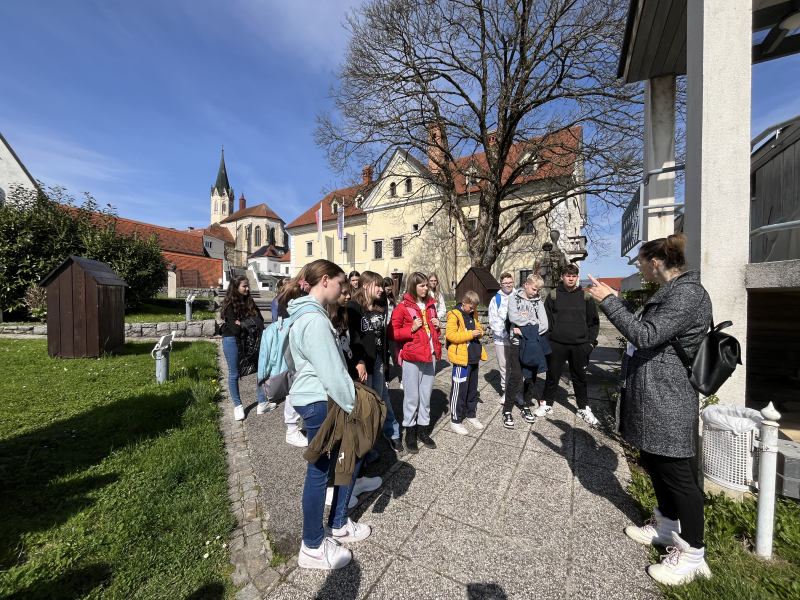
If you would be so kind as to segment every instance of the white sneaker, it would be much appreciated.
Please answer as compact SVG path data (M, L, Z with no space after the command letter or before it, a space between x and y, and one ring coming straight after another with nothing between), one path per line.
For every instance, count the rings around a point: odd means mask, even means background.
M481 430L485 428L485 427L476 417L474 418L468 418L465 420L476 429Z
M243 406L239 405L234 407L234 419L238 421L241 421L245 419L245 415Z
M704 548L692 548L683 540L679 536L676 532L672 532L672 537L675 545L668 548L669 553L661 558L660 564L652 565L647 568L647 573L658 582L667 585L681 585L692 581L695 577L700 576L711 578L712 574L705 560Z
M657 505L654 509L654 515L644 523L641 527L633 526L629 526L625 528L625 534L636 542L646 545L657 544L667 547L673 544L672 532L680 533L680 526L679 521L668 519L661 514Z
M285 441L289 444L298 447L308 447L308 440L297 427L291 430L287 430Z
M334 570L342 568L351 562L352 558L352 552L345 548L343 548L339 542L330 537L326 537L319 548L315 549L310 549L302 542L297 564L302 568L328 570Z
M277 407L277 404L273 402L266 402L262 403L257 403L257 414L263 414L269 412L273 410Z
M588 406L584 409L577 410L577 414L588 424L592 427L596 427L599 422L597 418L593 415L592 409Z
M404 389L403 387L403 383L401 380L399 383L399 387L402 391Z
M535 416L540 417L544 417L549 415L552 411L552 406L547 405L546 401L542 400L539 404L539 406L534 412Z
M354 542L361 541L367 538L371 535L371 526L360 524L353 521L348 517L347 523L341 528L332 530L327 526L325 526L325 532L335 540L342 543Z
M460 435L468 435L468 431L461 423L457 423L451 422L450 424L451 430Z
M333 487L328 487L326 492L325 506L332 506ZM359 501L355 493L351 493L350 500L348 504L348 510L356 507Z
M360 495L367 492L371 492L377 490L382 484L382 479L379 477L361 477L356 479L356 481L353 487L352 494L354 496Z

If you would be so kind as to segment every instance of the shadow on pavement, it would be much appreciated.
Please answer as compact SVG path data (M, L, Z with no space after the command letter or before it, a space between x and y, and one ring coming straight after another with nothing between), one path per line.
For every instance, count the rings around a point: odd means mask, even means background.
M185 600L223 600L225 597L225 587L220 583L211 583L204 585L186 598Z
M467 585L467 600L508 600L508 597L501 585L494 583L471 583Z
M4 600L71 600L85 597L109 579L112 575L110 565L99 563L76 569L69 570L52 580L41 579L32 585L7 596L3 596Z

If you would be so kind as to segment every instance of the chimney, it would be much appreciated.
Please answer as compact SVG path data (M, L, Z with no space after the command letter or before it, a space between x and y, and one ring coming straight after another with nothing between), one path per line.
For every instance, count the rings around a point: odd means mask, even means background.
M187 230L188 232L192 232L194 229L194 227L188 227Z
M432 173L436 173L440 170L437 162L440 164L444 162L444 153L441 147L442 143L441 123L432 123L428 125L428 168Z
M239 200L239 210L244 210L246 207L246 201L244 196L243 193L242 194Z
M365 165L362 170L362 184L367 185L373 181L373 165Z

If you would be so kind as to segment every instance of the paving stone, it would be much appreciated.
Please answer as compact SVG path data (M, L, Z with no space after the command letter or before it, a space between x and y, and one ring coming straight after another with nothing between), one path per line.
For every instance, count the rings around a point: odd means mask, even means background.
M515 600L562 600L566 599L568 563L536 549L512 544L501 538L487 538L484 550L486 558L475 572L473 581L478 582L467 587L479 598L487 598ZM520 563L522 556L524 562Z
M243 527L245 535L249 536L253 535L262 531L262 527L260 522L255 522L253 523L248 523Z
M484 451L485 447L480 447L480 451L473 451L462 463L453 476L453 481L469 485L474 488L497 494L503 494L511 481L514 471L513 466L506 466L498 459L500 455L487 455ZM492 444L481 440L477 444Z
M245 500L253 499L257 497L258 493L257 489L253 488L245 491L242 497Z
M521 413L515 408L513 413L515 422L515 429L507 429L503 427L501 419L495 419L485 429L481 439L486 440L521 449L526 443L530 429L530 425L521 418Z
M566 561L569 556L570 510L569 499L564 500L548 498L546 503L538 504L513 500L505 500L499 518L495 520L492 530L492 535L506 538L521 548L520 552L526 555L548 556L553 559Z
M353 600L365 597L367 592L379 578L393 558L391 553L379 545L372 543L368 540L347 546L353 552L353 559L346 567L332 572L309 569L295 569L288 578L289 582L297 587L314 594L316 598L328 600Z
M267 568L262 573L257 576L253 577L252 583L262 592L266 591L270 587L276 583L281 577L275 569Z
M361 523L371 526L373 530L374 542L379 544L391 550L396 550L413 533L414 529L423 516L424 512L422 508L408 504L400 500L392 500L386 507L379 510L373 511L372 506L358 507L353 511L353 519Z
M465 456L448 452L440 449L432 450L423 447L418 454L407 457L407 463L413 466L417 469L431 473L444 478L448 478L452 476L463 460Z
M460 435L450 431L450 424L445 424L444 428L433 437L437 444L437 450L451 452L455 454L466 455L476 442L476 437L472 435ZM474 433L474 428L470 433Z
M315 596L287 583L283 583L270 593L267 597L268 600L315 600Z
M238 537L230 542L230 547L231 551L235 551L242 550L244 547L244 537Z
M234 586L238 587L242 585L249 580L249 574L245 565L243 561L236 564L235 568L231 576L231 580Z
M373 590L369 598L377 600L408 600L412 597L416 600L464 600L466 596L466 587L442 576L417 563L398 558L390 565Z
M555 479L546 478L538 474L523 470L518 470L510 484L506 496L508 498L512 498L518 501L541 504L555 498L560 499L560 504L569 507L571 502L572 482Z
M431 510L477 528L483 529L488 531L498 514L503 502L503 495L492 493L482 489L477 489L458 482L453 482L443 490L432 506Z
M372 502L373 510L379 510L375 507L386 506L393 499L400 499L407 503L426 509L430 506L441 490L441 478L428 472L418 470L412 465L405 464L387 480L378 491L377 496Z
M571 481L573 474L573 469L569 461L561 455L556 454L533 452L523 452L518 463L518 472L525 473L547 479L553 479L564 482Z
M257 600L261 598L261 593L258 589L253 583L249 583L249 584L237 592L235 595L236 600Z

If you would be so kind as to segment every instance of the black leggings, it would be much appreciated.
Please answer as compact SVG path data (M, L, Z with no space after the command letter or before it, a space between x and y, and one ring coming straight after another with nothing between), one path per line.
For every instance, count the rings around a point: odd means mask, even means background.
M704 548L704 506L703 497L696 483L690 458L672 458L641 451L641 463L651 478L660 512L666 518L680 521L681 538L694 548Z

